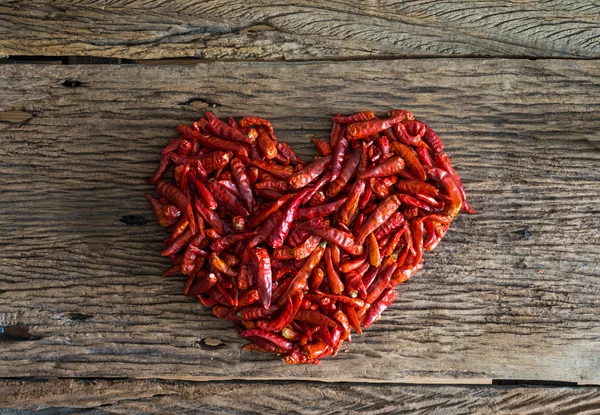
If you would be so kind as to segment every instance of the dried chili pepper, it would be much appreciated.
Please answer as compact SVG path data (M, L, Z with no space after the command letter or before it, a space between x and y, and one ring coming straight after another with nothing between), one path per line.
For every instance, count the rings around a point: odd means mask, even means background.
M357 236L358 242L362 244L368 235L373 232L394 214L399 207L401 202L397 195L392 195L381 203L370 216L366 219Z
M156 189L159 194L167 199L175 205L182 211L189 223L192 235L196 233L198 229L196 224L192 206L189 200L181 190L169 182L161 181L157 183Z
M366 138L398 124L402 119L399 117L392 117L385 119L376 119L354 123L347 126L346 128L347 134L347 138L351 140L356 139Z

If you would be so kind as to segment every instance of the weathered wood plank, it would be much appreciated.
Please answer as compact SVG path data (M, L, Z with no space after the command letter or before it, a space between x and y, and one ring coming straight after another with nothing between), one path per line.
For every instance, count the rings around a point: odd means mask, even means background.
M197 413L208 414L234 413L239 414L286 414L293 413L316 414L381 414L385 413L404 414L516 414L596 414L600 405L600 387L551 388L448 386L369 385L345 383L326 384L322 383L274 382L213 382L103 381L51 380L47 381L0 381L0 388L4 392L0 397L0 414L11 414L10 410L26 410L51 411L55 413L71 413L79 410L91 415L110 414L183 414Z
M315 1L302 4L288 0L275 3L268 1L215 0L207 1L194 0L164 1L151 0L81 1L32 1L14 0L0 4L0 55L86 55L120 58L147 59L182 57L197 57L205 59L239 59L300 60L304 59L419 56L561 56L600 57L600 3L567 0L498 2L489 0L396 1L390 0L371 2L344 0L335 2Z
M24 325L32 339L0 343L0 376L133 377L203 378L207 377L371 379L421 381L425 378L461 379L520 378L600 382L600 286L600 217L599 84L600 67L593 61L546 60L540 61L435 59L325 63L209 63L191 67L135 67L95 66L51 67L5 65L0 68L1 111L21 110L35 116L21 124L0 123L0 247L0 325ZM218 115L260 114L272 119L281 137L309 155L311 134L328 135L328 115L370 108L381 111L400 106L409 108L439 130L480 214L459 217L442 245L426 259L426 269L400 288L399 300L366 335L358 337L335 359L316 367L288 367L268 356L239 351L243 342L233 329L181 294L183 278L161 279L160 274L169 263L158 255L164 234L153 219L142 193L151 189L142 180L153 172L161 149L179 121L192 122L202 107L213 106ZM131 214L145 216L150 222L143 226L127 226L118 219ZM221 339L220 347L206 346L205 338Z

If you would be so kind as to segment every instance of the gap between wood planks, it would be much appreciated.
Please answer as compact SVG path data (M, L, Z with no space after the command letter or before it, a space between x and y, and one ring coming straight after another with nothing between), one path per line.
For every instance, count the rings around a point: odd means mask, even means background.
M0 56L0 64L28 64L61 65L99 64L165 66L169 65L178 66L188 66L210 62L287 62L291 63L304 62L314 62L369 61L402 60L447 59L450 57L443 55L387 55L374 57L368 56L331 57L304 59L291 59L287 60L275 59L221 59L215 60L190 57L178 58L144 59L109 58L90 56L27 56ZM556 60L600 60L600 57L540 57L529 55L507 55L503 56L477 55L462 55L449 58L462 59L480 59L541 60L549 59Z
M600 384L556 381L517 379L489 379L483 378L447 379L418 377L405 379L398 381L367 379L349 379L307 378L300 377L288 378L281 378L259 377L254 378L240 377L183 376L117 377L35 377L0 377L0 381L39 381L57 379L57 380L100 381L138 380L145 381L168 381L209 383L262 383L266 384L273 383L282 384L280 383L294 384L307 382L325 384L347 384L358 386L380 385L385 386L417 386L421 385L436 386L450 386L467 387L486 386L509 387L555 387L559 388L566 387L598 387Z

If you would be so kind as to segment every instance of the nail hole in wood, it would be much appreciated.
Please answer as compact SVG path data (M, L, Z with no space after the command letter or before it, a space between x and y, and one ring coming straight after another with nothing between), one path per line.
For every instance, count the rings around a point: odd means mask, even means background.
M80 81L67 79L61 84L64 86L70 88L75 88L81 86L82 84Z
M222 105L218 103L208 99L200 98L194 97L196 98L191 98L188 100L184 102L179 104L180 105L189 105L197 109L215 108L220 106Z
M530 240L533 236L533 231L531 227L527 227L518 231L522 238L526 240Z
M214 338L204 338L197 342L200 347L208 349L212 349L221 347L225 346L225 342L224 344L221 340Z
M120 221L130 226L139 226L144 225L148 222L144 216L142 215L125 215L121 217Z

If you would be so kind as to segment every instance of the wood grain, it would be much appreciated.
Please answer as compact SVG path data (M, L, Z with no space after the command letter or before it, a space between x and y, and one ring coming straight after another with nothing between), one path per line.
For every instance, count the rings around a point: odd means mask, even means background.
M11 337L0 344L0 377L36 376L201 379L219 378L336 379L487 382L496 377L600 383L600 235L599 66L593 61L539 60L421 59L324 63L208 63L190 67L75 66L49 67L7 64L0 67L1 111L21 110L36 115L22 124L0 123L0 247L0 326L20 327L28 335ZM309 140L312 135L327 136L332 113L407 107L439 131L479 214L458 217L440 248L426 257L426 269L399 289L399 301L363 336L356 336L337 358L318 366L287 366L269 356L240 351L243 342L229 324L215 318L182 293L183 279L159 277L168 264L159 254L164 233L155 222L142 193L151 190L142 180L154 171L159 154L178 122L192 122L206 105L220 115L258 114L272 119L280 137L308 156L313 154ZM143 215L149 223L130 227L119 221L125 215Z
M48 381L0 381L0 386L4 393L0 398L0 414L8 415L20 410L36 410L42 413L72 413L78 411L93 415L116 414L190 414L194 413L209 414L233 413L238 414L286 414L293 413L316 414L443 414L447 415L470 414L518 414L522 415L549 414L598 414L600 406L600 389L596 387L558 388L420 386L396 385L370 385L341 383L337 384L284 382L280 383L206 382L116 381L97 380L91 381L52 380Z
M0 55L75 55L141 59L196 57L206 59L297 60L314 59L417 56L467 56L600 57L600 3L568 0L554 0L539 2L520 0L501 2L486 0L397 1L387 0L368 2L353 0L298 2L294 1L190 0L168 1L151 0L79 1L12 0L0 3Z

